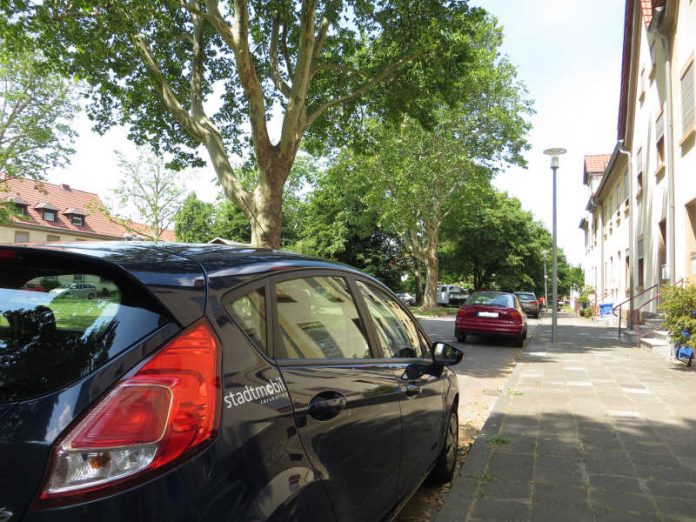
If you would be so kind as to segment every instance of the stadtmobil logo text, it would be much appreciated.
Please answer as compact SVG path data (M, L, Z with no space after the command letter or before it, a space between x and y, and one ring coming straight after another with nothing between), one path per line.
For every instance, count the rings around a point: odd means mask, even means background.
M246 385L242 391L234 392L230 391L223 397L227 408L237 407L252 401L257 401L261 404L265 404L276 400L280 398L288 398L287 390L281 378L271 379L268 384L260 386L252 386Z

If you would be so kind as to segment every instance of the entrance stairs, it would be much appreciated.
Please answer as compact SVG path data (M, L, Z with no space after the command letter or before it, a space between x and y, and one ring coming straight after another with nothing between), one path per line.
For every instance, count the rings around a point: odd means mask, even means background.
M646 313L641 319L641 323L630 328L622 331L622 338L627 341L632 343L638 346L638 333L640 336L640 345L650 349L653 355L666 358L673 358L673 349L668 332L664 327L664 317L662 314Z

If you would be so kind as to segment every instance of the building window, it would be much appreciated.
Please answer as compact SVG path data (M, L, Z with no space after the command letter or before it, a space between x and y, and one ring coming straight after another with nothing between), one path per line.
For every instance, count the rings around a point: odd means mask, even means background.
M657 142L656 140L657 162L657 166L656 175L659 175L663 173L664 159L665 154L664 149L664 124L663 111L658 116L655 122Z
M27 214L27 206L25 205L16 204L16 212L21 215L24 216L28 215Z
M627 169L624 173L624 200L628 200L630 191L629 192L630 187L629 182L629 173Z
M76 226L83 226L84 224L84 217L80 215L70 215L71 223Z
M60 236L54 235L49 235L51 234L47 235L47 241L52 242L56 241L60 241Z
M688 134L694 123L695 118L694 97L694 72L693 59L687 66L682 74L680 83L681 91L682 119L682 129L684 135Z
M647 80L646 82L647 76L647 75L645 67L644 65L641 69L640 74L640 88L639 99L641 103L641 105L645 98L646 88Z
M14 239L15 243L25 243L29 242L29 232L19 231L15 231Z
M55 222L56 220L56 212L51 210L44 210L43 213L43 219L50 222Z

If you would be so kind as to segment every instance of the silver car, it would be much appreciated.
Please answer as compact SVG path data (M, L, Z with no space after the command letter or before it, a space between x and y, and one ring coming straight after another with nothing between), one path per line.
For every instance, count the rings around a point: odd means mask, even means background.
M78 298L85 298L90 300L95 298L97 294L97 289L94 284L86 283L73 283L71 284L64 284L50 291L50 293L61 297Z

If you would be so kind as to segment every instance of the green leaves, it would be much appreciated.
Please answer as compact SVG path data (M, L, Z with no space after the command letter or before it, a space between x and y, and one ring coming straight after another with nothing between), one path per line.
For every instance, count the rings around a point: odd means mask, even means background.
M48 169L66 164L74 151L72 145L75 133L70 124L78 107L71 93L71 85L49 70L44 58L27 50L4 45L5 41L0 37L0 172L12 176L41 178Z

